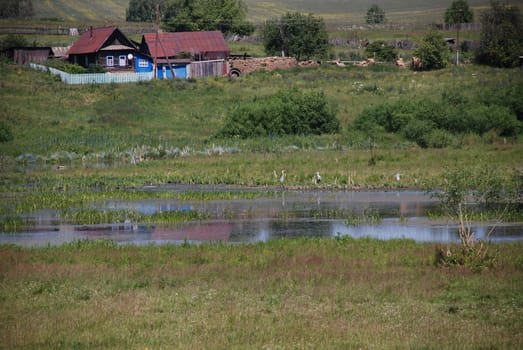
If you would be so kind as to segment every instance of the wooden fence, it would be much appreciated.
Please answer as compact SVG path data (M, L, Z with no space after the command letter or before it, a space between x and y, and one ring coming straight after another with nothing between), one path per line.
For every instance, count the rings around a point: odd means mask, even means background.
M228 74L228 70L227 61L223 60L199 61L191 62L189 69L189 78L201 78L217 76L223 76Z

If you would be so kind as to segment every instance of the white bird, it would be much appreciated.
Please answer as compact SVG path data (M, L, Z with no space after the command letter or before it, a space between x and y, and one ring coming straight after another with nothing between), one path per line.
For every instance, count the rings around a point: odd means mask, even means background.
M316 172L315 177L314 175L314 180L315 184L319 184L322 180L322 178L320 174L318 173L320 172Z
M394 180L397 182L401 181L400 180L400 173L396 173L394 176Z
M283 186L285 180L286 172L285 170L282 170L282 175L281 175L279 180L281 185Z

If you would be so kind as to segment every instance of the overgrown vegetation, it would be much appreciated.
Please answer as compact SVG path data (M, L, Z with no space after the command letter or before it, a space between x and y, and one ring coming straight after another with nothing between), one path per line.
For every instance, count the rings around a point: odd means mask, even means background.
M233 110L229 115L224 126L218 134L217 137L233 137L248 138L272 136L322 134L339 132L340 124L331 106L329 106L325 95L321 92L303 92L296 89L283 90L276 94L268 97L255 97L251 103L242 105Z
M455 249L439 247L436 252L436 260L438 264L447 266L458 265L467 267L476 271L492 267L495 262L495 256L489 251L492 247L487 236L487 241L479 241L476 237L471 225L475 217L486 210L492 212L492 216L498 221L503 221L513 213L522 211L521 204L523 189L520 170L515 170L506 179L493 168L487 165L480 165L473 167L461 167L447 168L444 174L441 191L433 192L433 196L440 199L443 211L453 220L458 223L459 236L461 244Z
M522 103L520 99L510 97L523 91L523 83L506 88L500 87L500 91L488 96L480 95L471 97L457 90L450 90L443 93L439 99L421 99L409 100L401 99L397 101L381 104L365 109L354 122L354 127L362 131L369 130L372 124L375 133L383 132L396 133L424 148L431 147L440 148L455 145L461 136L469 134L483 135L490 133L496 136L507 137L515 137L521 133L522 124L521 115Z

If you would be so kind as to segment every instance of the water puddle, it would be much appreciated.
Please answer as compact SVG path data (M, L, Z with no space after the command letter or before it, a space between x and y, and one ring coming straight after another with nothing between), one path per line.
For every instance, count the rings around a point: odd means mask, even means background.
M425 193L413 191L387 192L383 191L339 192L307 191L276 191L265 198L228 200L192 201L162 200L106 201L97 205L99 210L131 210L144 214L179 211L206 213L208 219L171 226L130 222L96 225L71 225L60 221L59 213L52 210L44 210L31 214L30 218L34 225L23 232L12 234L0 233L0 244L9 243L24 246L58 245L68 242L85 239L107 239L122 244L135 244L139 245L171 243L217 241L231 243L249 243L281 238L350 236L355 238L368 237L386 240L402 238L425 242L455 242L459 241L458 228L455 223L434 221L427 218L430 211L436 210L438 203ZM523 240L523 224L505 224L479 223L472 226L477 238L498 241ZM172 187L173 191L187 190L187 187ZM224 190L214 188L210 189L200 188L198 190Z

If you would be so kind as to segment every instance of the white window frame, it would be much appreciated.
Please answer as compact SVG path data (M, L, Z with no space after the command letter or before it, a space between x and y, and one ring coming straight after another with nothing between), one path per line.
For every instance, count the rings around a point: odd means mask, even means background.
M114 56L106 56L106 66L111 67L115 66L114 65Z
M125 55L121 55L117 58L119 58L118 65L119 63L119 67L126 67L127 65L127 56Z
M147 68L149 65L147 60L142 58L139 58L138 66L141 68Z

